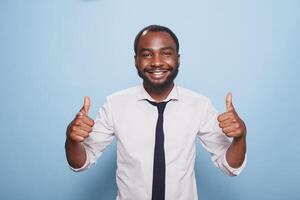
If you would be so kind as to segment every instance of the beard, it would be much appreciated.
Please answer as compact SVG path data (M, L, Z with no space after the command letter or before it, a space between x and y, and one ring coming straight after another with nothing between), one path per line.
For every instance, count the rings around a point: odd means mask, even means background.
M177 65L177 66L173 68L169 68L170 71L171 69L171 72L164 82L160 83L155 83L152 81L145 75L146 71L146 70L141 71L138 67L137 68L136 66L139 77L143 79L143 81L144 87L154 92L162 92L172 86L174 82L174 80L177 76L179 71L179 65ZM159 68L161 67L156 67Z

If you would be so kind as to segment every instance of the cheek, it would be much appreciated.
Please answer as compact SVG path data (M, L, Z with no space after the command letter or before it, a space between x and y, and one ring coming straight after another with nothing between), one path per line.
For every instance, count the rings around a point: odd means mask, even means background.
M141 59L143 60L138 60L140 61L136 64L138 64L138 68L143 69L148 66L150 62L148 61L150 60Z
M178 60L177 60L173 58L172 59L168 59L164 61L170 66L175 67L178 65Z

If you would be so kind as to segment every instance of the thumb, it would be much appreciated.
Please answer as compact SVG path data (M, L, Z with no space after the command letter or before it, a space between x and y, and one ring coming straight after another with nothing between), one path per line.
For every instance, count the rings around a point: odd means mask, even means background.
M226 96L226 107L227 111L231 111L234 110L234 107L232 103L232 93L230 92L228 92Z
M84 104L81 110L81 111L85 112L85 113L87 116L90 108L90 100L89 96L85 96L84 99Z

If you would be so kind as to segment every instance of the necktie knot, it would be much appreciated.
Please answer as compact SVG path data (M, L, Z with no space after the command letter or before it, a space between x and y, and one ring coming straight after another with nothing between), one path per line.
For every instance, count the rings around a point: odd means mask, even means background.
M157 107L158 111L159 114L163 114L165 108L167 103L168 103L168 101L166 102L155 102L147 100L151 105L152 103L152 105Z

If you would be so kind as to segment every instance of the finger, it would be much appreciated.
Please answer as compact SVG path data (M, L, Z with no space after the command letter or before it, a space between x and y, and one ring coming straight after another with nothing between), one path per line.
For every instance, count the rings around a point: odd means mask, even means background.
M76 116L76 117L74 121L74 122L76 125L80 125L80 123L83 123L89 126L93 127L94 125L94 120L88 116L84 114L81 113L83 112L79 112Z
M232 93L230 92L228 92L226 96L226 107L227 111L231 111L235 109L234 108L232 102Z
M76 126L81 130L83 130L89 133L92 132L92 127L84 123L78 123L80 124Z
M226 121L224 120L229 120L234 118L234 113L232 112L227 112L220 114L217 119L219 122Z
M222 128L222 130L225 134L229 134L231 132L236 131L237 128L235 124L234 125L228 126L224 128Z
M85 96L84 99L84 111L86 112L87 116L90 108L90 100L89 96Z
M84 102L82 108L81 108L79 113L77 114L83 113L81 114L88 115L89 110L90 106L90 98L87 96L84 97Z
M89 133L87 131L79 129L77 126L75 129L71 134L85 138L89 136Z
M232 119L226 119L228 120L221 121L219 124L220 128L224 128L235 124L236 120Z
M83 142L84 141L84 137L78 136L80 135L72 134L71 133L70 138L74 141L79 142Z
M80 117L84 115L83 112L79 111L76 116L76 117Z
M226 136L231 137L240 137L242 133L242 131L240 130L234 130L236 131L232 131L226 134Z
M80 118L82 122L83 123L91 127L95 126L94 125L94 120L92 119L88 116L84 115L85 116L80 116Z

